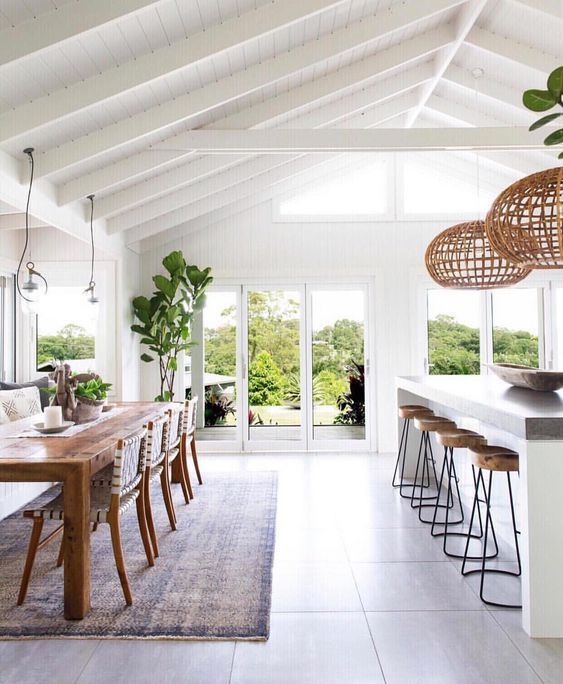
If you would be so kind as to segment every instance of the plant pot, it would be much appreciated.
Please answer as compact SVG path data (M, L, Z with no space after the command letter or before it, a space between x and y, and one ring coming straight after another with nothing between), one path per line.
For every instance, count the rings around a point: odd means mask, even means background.
M80 424L95 421L101 416L103 406L106 401L105 399L97 400L93 400L80 397L76 397L77 402L77 406L73 413L73 419L76 424Z

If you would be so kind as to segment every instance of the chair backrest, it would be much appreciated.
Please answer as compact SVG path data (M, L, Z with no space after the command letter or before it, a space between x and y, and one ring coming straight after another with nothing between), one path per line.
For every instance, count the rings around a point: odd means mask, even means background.
M145 467L146 447L147 429L143 428L122 439L118 440L115 456L111 488L111 495L122 496L133 490L141 481Z
M158 464L162 459L162 455L166 449L168 437L169 414L159 416L146 424L147 432L146 457L146 467L149 468L152 464Z
M172 408L167 412L170 418L168 437L168 447L172 447L176 445L179 440L183 424L184 404L174 404Z
M195 431L197 414L198 396L196 396L191 399L185 401L184 406L184 411L182 431L185 434L191 434Z

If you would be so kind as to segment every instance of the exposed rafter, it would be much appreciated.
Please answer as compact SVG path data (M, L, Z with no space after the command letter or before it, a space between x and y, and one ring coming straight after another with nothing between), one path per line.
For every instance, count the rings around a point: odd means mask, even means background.
M134 213L139 217L147 210L146 203L155 198L163 196L162 200L164 204L169 201L168 194L175 190L192 184L213 173L230 167L238 163L246 161L246 157L234 157L227 156L219 158L206 157L163 173L156 177L99 200L96 207L96 216L107 217L121 213L137 205L144 205ZM431 64L422 64L399 77L391 78L357 91L291 121L291 128L313 128L331 125L360 111L372 107L378 103L395 97L427 81L432 75ZM392 111L397 106L393 100ZM139 219L130 224L137 225Z
M276 160L259 168L251 168L254 162L250 162L195 186L191 196L186 193L166 197L169 202L178 202L178 208L170 211L170 203L165 214L161 213L158 217L144 223L127 233L127 242L133 242L173 227L197 215L202 206L208 207L211 203L218 208L230 202L231 190L234 186L240 191L240 196L252 194L254 186L258 193L264 187L287 180L297 174L323 164L329 159L334 160L336 155L329 156L325 155L301 156L286 163L284 154L281 166ZM377 126L402 114L416 103L416 95L407 94L387 103L374 107L370 113L368 120L360 115L351 118L346 125L358 132L358 126ZM121 216L108 222L109 231L126 227ZM214 199L207 198L212 192Z
M225 128L252 128L260 126L271 126L281 116L319 102L334 94L345 93L365 82L388 73L399 67L425 58L448 43L454 37L450 27L444 26L416 37L324 76L295 88L210 124L206 129ZM59 189L58 200L61 205L83 198L93 192L98 193L128 180L137 178L160 167L163 169L188 154L176 153L154 155L149 152L142 152L70 181ZM172 148L181 148L184 144L183 133L164 140ZM99 200L96 208L103 202Z
M472 46L498 56L515 63L534 69L543 74L548 74L556 67L560 64L560 57L550 55L519 43L514 40L498 35L477 27L474 27L469 33L466 39L467 43Z
M18 213L13 213L0 215L0 230L10 230L25 229L25 212L20 212ZM48 224L30 215L29 227L31 228L46 227Z
M434 76L422 90L419 104L407 117L406 127L408 128L412 126L446 70L453 60L460 47L467 35L474 25L482 10L486 4L487 0L469 0L466 4L461 7L455 21L455 37L454 41L442 50L435 58L435 71Z
M71 167L159 131L163 130L189 118L273 83L320 62L394 33L420 21L462 3L462 0L418 0L416 4L400 5L392 11L369 17L264 62L250 66L245 70L155 107L60 146L43 154L37 161L37 176L44 176Z
M238 17L233 18L181 41L141 56L37 99L0 115L0 143L34 131L116 96L195 64L231 48L270 33L298 21L304 20L345 0L303 0L297 3L277 0Z
M478 88L478 98L485 97L496 101L510 107L523 113L527 112L522 104L522 92L516 89L494 80L490 79L487 74L476 83L475 79L470 72L454 65L451 65L444 74L443 80L460 88L473 92Z
M77 0L59 6L51 11L38 15L32 19L0 32L0 66L14 62L42 50L52 47L128 15L141 11L153 5L159 4L163 0Z

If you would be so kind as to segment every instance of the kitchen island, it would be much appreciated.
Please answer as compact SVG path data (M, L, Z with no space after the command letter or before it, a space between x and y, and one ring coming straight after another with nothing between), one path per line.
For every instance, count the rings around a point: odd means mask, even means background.
M432 408L438 414L453 419L459 426L476 430L487 438L489 443L514 449L520 456L521 517L519 524L521 534L523 627L531 637L563 637L563 392L541 392L513 387L492 376L422 376L397 378L397 404L421 404ZM412 476L418 450L418 435L413 435L409 442L406 472Z

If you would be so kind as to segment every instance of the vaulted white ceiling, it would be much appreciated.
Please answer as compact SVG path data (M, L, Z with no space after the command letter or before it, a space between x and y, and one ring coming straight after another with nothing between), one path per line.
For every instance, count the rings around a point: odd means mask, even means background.
M35 147L37 184L31 213L39 220L82 238L87 235L85 196L96 193L97 230L105 246L128 244L143 249L170 236L193 230L209 212L225 212L264 196L299 173L322 171L350 139L349 129L383 129L387 147L399 140L418 141L418 133L400 136L396 129L435 125L434 138L447 148L458 133L446 129L473 128L471 146L490 147L492 127L510 128L497 134L510 147L523 150L525 138L518 132L534 119L520 104L523 89L542 86L548 73L563 61L563 0L0 0L0 214L12 214L7 224L17 223L17 213L2 211L3 202L19 211L24 209L28 164L22 149ZM524 162L497 151L486 152L491 159L521 169L553 166L554 154L526 150ZM303 148L308 129L331 129L315 136L314 154ZM265 129L264 134L235 134L248 129ZM478 80L472 73L477 66L485 72ZM273 129L292 129L293 138ZM376 134L357 139L381 140Z

